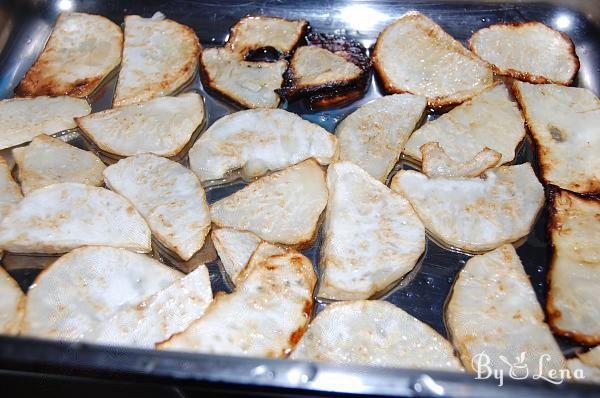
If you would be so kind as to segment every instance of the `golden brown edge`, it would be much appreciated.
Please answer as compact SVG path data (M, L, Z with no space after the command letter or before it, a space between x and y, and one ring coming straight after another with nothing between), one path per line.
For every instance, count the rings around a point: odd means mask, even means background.
M178 71L170 71L171 74L178 77L178 81L182 76L186 78L168 93L164 96L168 96L175 93L193 79L195 72L199 65L199 59L202 49L199 39L193 29L188 26L167 18L162 21L167 22L182 28L184 33L192 42L194 49L192 56L190 56L188 62L183 65ZM124 97L118 100L117 97L120 77L120 73L119 73L112 100L112 106L116 107L138 103L145 102L151 99L158 98L155 92L149 98L139 101L134 101L132 102L130 97ZM121 62L122 62L125 49L125 30L121 36L123 37L121 56ZM137 16L135 15L126 15L124 18L125 29L127 25L127 19ZM164 81L161 81L159 86L163 89L165 85Z
M397 23L405 18L424 18L430 21L440 29L443 34L448 36L453 41L460 45L456 49L461 48L460 53L470 58L479 60L481 59L467 49L453 37L449 34L438 24L422 13L416 11L412 11L406 13L386 26L377 39L371 57L374 68L384 90L388 94L399 94L406 93L416 95L420 95L408 90L404 90L399 88L394 85L382 66L380 65L379 56L381 41L387 30ZM476 92L452 98L447 96L441 97L427 98L427 102L428 106L437 110L445 111L448 108L458 105L470 99L484 91L496 85L496 82L491 82L493 83Z
M25 75L14 90L15 96L19 97L46 96L57 96L64 95L85 98L94 92L105 79L108 76L118 67L118 64L104 76L96 76L78 81L72 82L66 91L58 90L52 87L52 83L45 85L40 89L36 83L40 81L36 77L42 67L39 62L47 47L53 43L54 39L54 29L58 24L64 15L75 14L84 14L100 18L109 22L109 26L119 33L121 56L119 60L119 65L121 61L124 45L124 36L123 32L119 26L109 19L101 15L84 13L63 13L59 14L49 38L43 49Z
M474 32L468 41L468 46L471 51L491 68L496 74L511 77L523 81L535 84L555 84L567 86L571 85L580 68L580 60L576 53L575 45L570 37L565 33L554 29L543 23L536 21L529 21L525 22L502 22L489 25ZM541 24L552 31L558 33L567 42L572 61L574 65L574 71L567 81L555 81L539 75L534 75L527 72L523 72L510 68L506 69L502 69L480 57L474 44L474 39L479 32L488 29L498 26L514 27L518 28L529 25L536 25Z
M546 277L547 290L546 295L546 311L549 325L552 331L556 334L574 341L583 345L592 346L600 344L600 335L591 335L565 329L558 326L558 321L561 316L561 311L554 306L554 297L552 293L552 277L554 266L558 255L556 246L553 237L553 231L557 230L560 226L557 205L559 198L564 195L570 198L575 198L579 200L592 202L600 204L599 200L589 197L584 197L566 190L560 188L556 186L550 186L548 197L548 207L549 213L547 227L547 238L549 242L550 260Z

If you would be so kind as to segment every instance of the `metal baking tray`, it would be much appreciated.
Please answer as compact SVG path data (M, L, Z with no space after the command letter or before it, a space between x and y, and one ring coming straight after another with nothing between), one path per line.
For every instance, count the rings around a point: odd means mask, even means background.
M230 26L247 13L308 19L313 31L340 34L359 41L368 48L373 45L379 32L394 19L410 10L419 10L432 18L457 39L465 42L473 31L496 22L538 20L565 32L573 39L581 62L581 69L575 83L600 95L600 1L572 1L561 4L526 2L409 2L345 0L266 1L184 0L109 1L91 0L31 0L0 5L0 98L10 98L14 88L42 49L51 31L54 20L60 11L79 11L101 14L121 24L125 14L137 14L148 17L157 11L194 29L204 47L220 45L226 40ZM17 370L129 380L133 379L217 390L258 391L284 395L292 391L312 395L338 392L365 395L407 395L474 396L520 394L551 396L586 396L600 393L600 387L578 384L560 385L531 381L515 382L508 380L499 388L494 380L474 380L471 375L412 370L337 366L330 364L152 351L104 347L79 343L62 343L23 338L0 337L0 370ZM456 275L471 255L443 248L428 238L424 257L411 273L378 297L400 307L446 336L443 314L445 303ZM547 210L543 210L529 236L516 246L540 302L545 305L548 244L546 233ZM338 122L362 104L382 95L374 76L365 97L346 106L314 111L300 101L283 104L285 108L332 131ZM189 263L176 263L158 248L153 254L165 262L185 270L207 260L214 291L229 291L230 287L213 250L209 245ZM54 258L17 256L8 254L1 262L26 290L40 270ZM197 75L195 79L184 91L197 90L205 97L208 126L220 117L239 109L204 89ZM93 111L109 108L116 81L114 76L90 97ZM207 199L213 202L243 187L247 182L237 181L226 185L207 187ZM515 162L535 161L530 141L526 140L519 149ZM85 147L90 145L74 129L57 135L75 145ZM572 355L577 346L565 339L556 338L566 356ZM320 237L315 244L304 252L317 266ZM327 304L316 302L315 313ZM395 168L410 167L401 161ZM430 112L427 118L435 118L437 114ZM185 156L177 160L186 165Z

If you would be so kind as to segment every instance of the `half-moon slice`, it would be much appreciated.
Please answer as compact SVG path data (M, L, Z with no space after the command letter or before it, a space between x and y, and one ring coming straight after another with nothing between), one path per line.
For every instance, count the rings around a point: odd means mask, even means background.
M199 180L193 172L176 162L151 154L142 154L123 159L105 170L104 175L107 187L128 199L145 219L155 237L162 245L185 261L189 260L203 245L211 224L209 210L204 191Z
M362 96L367 87L368 81L370 76L371 62L364 47L360 42L343 37L329 34L312 34L307 36L308 46L299 47L294 53L290 61L290 66L285 75L285 83L280 91L289 101L304 96L308 97L310 105L314 107L321 107L335 105Z
M411 94L398 94L380 98L363 105L344 119L336 128L335 133L338 139L340 150L340 161L350 161L361 167L377 180L384 182L398 160L406 142L420 120L427 104L425 99Z
M589 383L600 383L600 348L598 346L584 353L577 353L577 358L567 359L567 367L571 370L574 381L577 381ZM579 380L580 373L584 377ZM578 374L574 373L576 372L581 372Z
M553 192L551 213L548 225L553 252L549 274L549 285L547 307L549 322L555 333L571 338L585 345L600 345L600 299L597 294L597 287L600 283L600 200L580 197L566 191L560 190Z
M441 242L452 247L471 252L487 251L517 240L528 234L544 201L544 191L529 163L513 166L505 166L487 171L481 178L450 179L446 178L430 178L418 172L403 170L394 176L390 187L408 199L428 231Z
M155 344L164 341L176 333L182 332L194 321L201 317L212 300L212 292L208 270L204 265L200 265L197 269L165 288L133 305L125 307L115 313L88 333L86 333L84 339L91 342L108 345L131 346L147 348L154 348Z
M91 140L100 150L118 156L123 157L146 153L153 153L157 155L168 157L178 155L190 141L194 133L202 123L205 116L203 97L196 93L186 93L175 97L161 97L139 104L133 104L103 111L76 119L77 124L87 138Z
M84 247L75 250L61 257L39 275L27 293L25 316L21 331L24 335L65 340L85 340L86 335L109 320L113 315L122 309L136 305L145 299L175 283L182 277L181 273L145 255L131 252L124 249L108 247Z
M344 364L442 370L449 371L461 371L462 367L459 360L455 357L452 345L432 328L392 304L382 301L370 301L338 302L330 304L315 317L292 353L289 359L329 362Z
M508 76L533 83L553 83L565 85L570 85L579 68L579 60L576 54L574 44L566 34L555 30L539 22L531 21L532 22L494 24L475 32L469 40L469 48L482 59L490 64L493 70L498 74Z
M590 91L583 88L554 85L537 85L515 81L513 86L535 143L542 179L546 182L574 192L589 194L600 193L600 125L600 100Z
M129 15L125 17L125 35L122 66L120 70L113 102L114 107L141 102L154 98L172 94L192 79L196 71L201 48L195 32L189 27L165 18L163 14L157 13L151 18L145 18L135 15Z
M293 50L303 37L308 27L308 22L304 20L290 20L278 17L264 16L246 16L238 21L231 29L227 45L231 50L244 55L256 50L273 48L282 55L287 55Z
M85 97L92 93L110 73L120 64L123 45L123 34L119 26L103 16L81 13L61 13L56 21L54 28L44 49L36 61L31 67L15 90L16 96L57 96L66 95L78 97Z
M230 172L240 169L247 178L260 176L271 170L279 170L313 157L323 166L335 161L338 155L336 138L318 125L308 122L297 115L280 109L272 110L250 110L238 112L223 117L217 121L205 132L200 137L189 151L190 167L203 181L221 179Z
M423 225L407 200L372 177L359 167L349 162L340 162L329 166L327 174L327 186L329 194L323 231L324 239L320 258L322 274L318 297L340 300L367 299L399 279L412 270L425 248L425 231Z
M310 261L298 252L288 249L281 254L269 257L253 266L247 276L231 295L219 294L207 310L204 316L193 323L186 331L175 335L168 341L159 345L159 349L277 358L284 357L296 344L308 324L313 301L312 292L316 282L316 276Z
M0 157L0 221L23 197L19 186L12 177L11 170L6 161L3 157Z
M29 141L39 134L51 134L76 127L74 118L88 115L92 109L85 99L72 98L67 96L57 97L48 97L42 96L33 98L15 98L0 101L0 149L12 147Z
M316 230L319 218L327 202L327 189L324 172L314 160L310 159L299 164L263 177L231 195L214 203L210 207L210 211L212 222L219 227L227 227L252 232L266 241L291 245L300 245L310 242L316 235Z
M225 47L223 48L211 48L203 50L201 57L202 73L205 85L220 93L229 99L247 108L277 108L281 99L275 90L279 89L283 82L283 75L287 68L287 61L281 60L274 62L245 62L242 55Z
M0 335L15 335L19 333L21 321L24 313L25 301L25 295L15 280L5 271L3 267L0 267Z
M241 272L246 266L262 240L257 236L250 232L237 230L229 228L219 228L213 230L211 234L211 238L223 266L230 279L234 284L238 283L237 279Z
M25 195L34 190L56 183L69 182L80 183L95 186L100 186L104 183L102 173L105 168L104 163L94 154L68 144L59 139L44 135L40 135L35 137L28 146L13 149L12 153L18 168L18 178L21 184L21 189Z
M60 183L32 191L9 212L0 223L0 248L15 253L44 253L49 254L64 253L82 246L97 246L102 245L125 248L141 252L147 252L151 249L149 228L144 220L126 199L106 189L75 183Z
M412 134L405 146L404 154L418 161L422 161L421 146L429 142L438 142L451 159L460 163L467 163L486 147L501 153L500 165L514 160L515 154L515 149L525 136L526 132L523 118L516 103L510 99L509 93L506 87L500 84L476 96L470 100L435 119L427 123Z
M501 370L521 378L527 377L526 370L540 372L547 377L550 370L557 372L566 367L562 353L544 320L544 314L519 258L512 245L504 245L491 252L471 258L460 273L455 283L446 311L446 321L453 344L458 351L465 367L472 372L477 372L479 364L486 364L493 370ZM480 371L485 374L487 368L479 367Z
M458 104L476 95L494 84L492 71L487 67L486 63L478 58L426 16L417 12L409 12L385 28L378 38L372 56L375 67L382 80L385 91L392 93L401 93L405 92L426 97L430 107L440 107Z
M472 177L478 177L487 170L496 166L502 157L500 153L487 147L478 153L469 161L465 163L458 162L449 157L443 148L436 142L429 142L421 146L420 150L422 155L422 172L429 177L444 177L449 178Z

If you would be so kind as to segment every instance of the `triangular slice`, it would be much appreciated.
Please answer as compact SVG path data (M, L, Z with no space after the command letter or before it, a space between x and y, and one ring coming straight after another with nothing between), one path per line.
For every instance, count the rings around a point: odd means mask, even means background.
M553 252L549 274L549 287L547 305L547 310L550 324L556 333L573 339L585 345L593 345L600 344L600 298L597 293L597 288L600 284L600 200L581 197L563 190L554 192L552 203L551 217L548 224Z
M123 59L114 97L113 106L119 106L141 102L157 97L170 95L190 81L196 72L201 48L195 32L189 27L165 18L163 14L157 13L151 18L145 18L135 15L129 15L125 17L125 36L123 54Z
M61 13L56 21L53 31L42 53L26 74L15 90L17 96L39 96L46 95L53 96L68 95L78 97L85 97L92 93L109 74L113 70L120 64L123 45L123 34L119 26L103 16L80 13Z
M215 203L210 206L211 218L214 224L220 227L228 227L252 232L266 241L291 245L299 245L309 242L315 237L318 220L327 202L327 190L324 172L314 160L310 159L299 164L261 178L233 194Z
M15 280L0 266L0 335L15 335L19 333L20 325L24 313L25 301L25 295Z
M87 115L92 111L86 100L68 97L47 97L43 96L34 98L15 98L0 101L0 149L12 147L29 141L34 137L40 134L52 134L78 126L73 119Z
M204 181L220 179L235 170L241 169L242 173L248 178L260 176L271 170L279 170L313 157L321 164L326 165L337 159L337 139L321 127L305 120L293 113L278 109L272 110L250 110L238 112L222 117L201 135L189 152L191 169Z
M575 380L588 383L600 383L600 348L598 346L584 353L578 353L576 358L574 358L567 360L567 365L573 374L572 375Z
M92 330L102 325L121 309L130 307L177 282L183 275L177 271L147 256L122 249L101 246L79 248L61 257L39 275L27 293L25 317L22 328L22 334L32 336L65 340L82 340Z
M348 116L336 127L335 134L337 136L340 148L340 160L353 162L362 168L377 180L384 182L398 160L406 142L420 120L426 107L426 100L422 97L415 96L410 94L397 94L377 99L362 106Z
M23 197L18 184L13 180L10 167L4 158L0 157L0 221Z
M205 115L203 98L198 93L186 93L175 97L161 97L139 104L134 104L106 110L76 119L77 124L84 134L88 138L101 150L110 154L122 157L145 153L153 153L157 155L169 157L179 154L191 139L194 133L203 122Z
M80 183L95 186L100 186L104 183L102 173L105 168L104 163L94 154L68 144L59 139L44 135L39 135L27 146L13 149L12 153L18 168L18 177L23 193L27 194L32 191L55 183L68 182Z
M383 82L385 90L391 93L399 93L406 92L426 97L430 106L439 107L461 103L493 85L493 74L486 64L453 38L434 22L419 12L410 12L386 27L377 40L372 57L375 67Z
M202 265L195 270L175 282L169 286L133 305L118 311L91 331L85 334L84 340L100 344L154 348L155 344L165 340L174 334L184 331L192 322L201 317L212 300L212 293L209 274L206 266Z
M534 139L543 181L578 193L591 194L600 193L600 112L600 100L590 91L583 88L554 85L537 85L519 82L515 82L514 87L517 98L522 108L529 128Z
M469 48L481 58L489 63L496 73L534 83L553 83L565 85L570 85L579 69L579 60L576 53L574 44L566 34L555 30L539 22L531 21L518 23L513 22L495 24L479 30L474 33L469 40Z
M478 372L477 363L486 364L493 370L500 370L522 378L527 377L526 371L534 370L548 377L548 371L557 372L564 368L565 362L562 353L544 320L544 314L527 275L524 270L520 260L512 245L505 245L493 251L479 256L472 257L466 264L455 283L446 311L446 323L453 343L460 355L463 363L471 372ZM487 368L482 367L478 370L485 375Z
M237 279L243 269L248 263L251 257L261 242L261 238L250 232L237 230L229 228L219 228L213 230L211 234L212 241L218 254L222 264L231 281L237 285Z
M514 160L515 154L515 149L525 136L526 132L523 118L516 103L510 99L509 93L506 87L501 84L478 95L435 120L427 123L412 134L405 147L404 154L418 161L422 161L421 146L429 142L438 142L451 159L460 163L467 163L486 147L501 153L500 165Z
M238 21L231 29L227 45L230 49L238 53L245 55L255 50L272 48L278 51L282 55L287 55L294 49L303 36L308 26L307 20L290 20L278 17L264 16L246 16Z
M134 206L146 220L154 236L163 245L185 261L189 260L203 245L210 228L211 222L204 190L195 174L180 164L170 160L151 154L142 154L123 159L108 168L104 171L105 180L108 187L131 201Z
M33 191L17 204L4 218L0 224L0 248L15 253L64 253L79 247L89 245L104 245L125 248L141 252L147 252L151 250L150 231L145 221L126 199L106 189L75 183L59 183Z
M391 188L405 196L414 208L427 229L432 235L443 243L452 247L472 252L486 251L517 240L528 234L544 201L544 191L529 163L513 166L505 166L490 170L480 178L463 178L459 179L437 178L430 178L418 172L402 170L392 180Z
M193 323L186 331L175 335L169 340L159 345L159 349L277 358L283 357L293 348L304 331L308 322L313 303L312 291L316 282L316 277L310 260L299 253L289 249L281 254L269 257L254 266L246 277L233 293L217 295L203 317Z
M287 63L284 59L276 62L250 62L244 61L242 54L232 51L227 48L209 48L202 51L201 60L204 82L207 86L217 91L233 101L247 108L277 108L281 99L275 90L280 88L283 82L283 75L287 68Z
M324 298L342 300L367 299L401 278L413 268L425 249L425 231L423 225L407 200L367 174L363 169L349 162L340 162L329 166L327 177L327 186L329 194L323 233L324 239L320 260L322 275L318 296Z
M422 158L422 172L429 177L444 177L449 178L472 177L478 177L487 170L496 166L500 160L502 156L499 152L486 147L474 156L470 161L463 163L454 160L448 156L444 149L440 146L438 142L428 142L420 147Z
M290 356L291 359L329 362L347 365L363 365L451 371L462 371L462 366L454 354L452 345L432 328L392 304L382 301L351 301L333 303L329 305L316 316Z
M295 51L290 61L290 66L285 75L285 83L280 91L289 101L302 96L308 96L311 107L323 107L338 104L362 96L367 87L370 75L371 63L365 48L360 42L336 35L310 33L306 39L308 45L300 47Z

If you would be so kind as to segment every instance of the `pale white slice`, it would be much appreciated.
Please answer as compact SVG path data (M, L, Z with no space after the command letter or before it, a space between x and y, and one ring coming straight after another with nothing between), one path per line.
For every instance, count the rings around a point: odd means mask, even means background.
M25 299L25 295L15 280L5 271L3 267L0 267L0 335L15 335L19 333L20 325L24 313Z
M189 260L196 252L200 250L210 229L211 221L204 190L200 182L194 173L180 164L170 160L151 154L142 154L123 159L107 168L104 172L105 181L109 188L128 199L145 219L156 239L164 246L185 261Z
M25 314L21 332L24 335L65 340L82 340L92 330L104 324L116 313L123 309L136 305L145 299L177 282L183 275L177 271L145 255L131 252L124 249L100 246L78 248L61 257L39 275L27 293Z
M505 166L487 171L481 178L450 179L446 178L430 178L418 172L402 170L392 180L391 188L405 196L414 208L428 231L443 243L452 247L473 252L492 250L506 243L514 242L528 234L544 201L544 191L529 163L513 166Z
M251 257L261 242L261 238L250 232L237 230L229 228L220 228L212 230L211 235L212 241L218 254L222 264L231 281L236 285L238 277L243 269L248 263Z
M59 139L44 135L40 135L35 137L28 146L13 149L12 153L18 168L18 178L21 184L21 189L25 195L32 191L55 183L70 182L80 183L95 186L100 186L104 183L102 173L105 168L104 163L94 154L68 144Z
M429 142L438 142L450 158L460 163L470 162L480 151L487 147L502 154L500 165L514 160L515 154L515 149L525 136L526 132L523 118L516 103L510 99L509 93L506 87L501 84L478 95L461 105L442 115L437 119L427 123L412 134L405 146L404 154L418 161L422 161L421 146Z
M583 88L554 85L535 85L516 81L514 85L516 95L522 108L536 146L542 177L545 182L576 192L589 194L600 193L600 112L600 100L590 91Z
M123 34L119 26L103 16L81 13L61 13L56 21L53 31L42 53L36 61L27 72L15 91L18 96L37 96L46 95L53 96L68 95L78 97L85 97L92 93L109 74L113 70L120 64L123 45Z
M161 97L139 104L133 104L103 111L80 118L76 118L77 124L86 136L101 150L111 154L124 157L145 153L153 153L157 155L168 157L178 155L190 140L195 132L204 120L205 114L203 98L198 93L185 93L175 97Z
M283 81L283 75L287 68L287 63L284 59L276 62L250 62L244 61L242 54L232 51L227 48L210 48L202 51L201 62L205 76L205 80L208 86L246 108L277 108L281 99L275 90L281 88Z
M19 98L0 100L0 149L12 147L29 141L34 137L40 134L51 134L73 128L77 126L73 118L88 115L92 110L86 100L64 96L60 97L48 97L43 96L34 98Z
M495 24L479 30L474 33L469 40L469 48L482 59L490 64L496 73L535 83L555 83L565 85L570 85L579 68L579 63L574 44L566 34L555 30L539 22L531 21L531 22Z
M421 146L420 150L422 155L422 172L429 177L445 177L449 178L472 177L478 177L487 170L498 165L502 155L498 152L487 147L478 153L469 161L465 163L458 162L450 158L442 147L436 142L429 142Z
M561 351L548 327L544 322L544 314L519 258L512 245L506 244L491 252L471 258L460 273L454 285L446 311L446 323L453 343L467 369L475 373L478 369L485 374L485 362L493 370L513 371L516 376L525 377L524 370L540 372L540 363L543 363L542 374L548 376L548 370L559 371L565 367L565 361Z
M556 192L552 200L551 218L548 224L553 251L549 274L549 287L547 305L549 321L555 332L587 345L600 344L600 298L597 293L597 287L600 283L600 200L581 197L563 190Z
M358 66L339 55L318 46L302 46L296 50L291 60L291 68L294 78L294 86L299 89L349 81L356 79L361 75L362 71Z
M572 376L575 381L590 383L600 383L600 348L598 346L584 353L578 353L576 358L574 358L567 360L567 364L572 373Z
M151 251L150 231L145 221L127 200L121 196L106 189L75 183L58 183L33 191L11 209L0 223L0 248L15 253L64 253L79 247L91 245L95 246L102 245L125 248L141 252Z
M201 135L189 152L191 169L199 176L202 181L221 179L229 172L240 169L247 178L260 176L271 170L279 170L298 163L309 158L314 158L321 164L326 165L334 161L338 155L336 138L318 125L308 122L297 115L280 109L270 110L246 110L222 117Z
M190 81L196 72L201 48L195 32L189 27L165 18L162 14L158 13L151 18L145 18L135 15L125 16L125 33L122 65L119 74L113 102L114 107L145 101L153 98L170 95Z
M320 260L320 267L322 274L318 297L341 300L366 299L398 280L412 270L425 248L425 231L423 225L406 199L369 175L359 167L349 162L339 162L329 166L327 176L327 186L329 193L323 232L324 238Z
M0 221L23 197L19 186L12 177L11 169L4 158L0 157Z
M362 106L348 116L336 127L335 134L338 139L340 150L339 160L350 161L358 165L376 179L384 182L398 160L406 142L420 120L427 104L425 98L409 94L396 94L377 99Z
M301 20L290 20L277 17L265 16L248 16L241 19L231 28L229 38L227 44L232 50L245 55L248 51L271 47L283 54L290 53L302 38L302 36L308 25L307 21Z
M291 355L290 359L330 362L344 364L442 370L449 371L463 371L460 362L454 355L452 345L428 325L420 321L394 305L383 301L361 301L356 301L332 303L319 313L309 326Z
M393 93L406 92L426 97L430 106L437 107L461 103L493 85L493 74L486 64L449 35L437 24L419 12L411 12L404 15L384 29L377 39L373 55L373 61L376 69L382 79L386 91Z
M195 322L185 331L176 335L157 347L162 349L260 357L280 358L285 356L295 345L304 331L308 322L312 306L312 291L317 280L311 262L301 254L289 249L282 254L269 257L254 266L247 276L231 295L219 294L207 310L204 316Z
M315 237L318 220L327 202L327 190L324 172L314 160L310 159L299 164L263 177L237 192L211 205L210 210L212 222L219 227L227 227L252 232L266 241L291 245L297 245L309 242Z
M212 300L212 293L209 274L207 269L203 264L193 271L167 287L131 306L125 307L114 314L84 336L84 340L100 344L149 348L154 348L155 344L164 341L176 333L184 331L192 322L201 317Z

